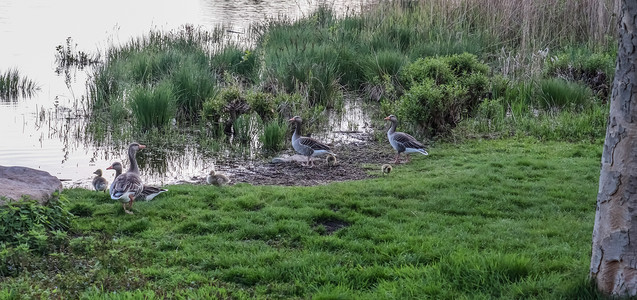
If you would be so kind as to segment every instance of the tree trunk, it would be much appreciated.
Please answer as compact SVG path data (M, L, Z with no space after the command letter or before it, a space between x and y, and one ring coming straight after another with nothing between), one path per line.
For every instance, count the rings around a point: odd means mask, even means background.
M637 18L637 0L621 0L621 13L619 21L619 38L617 62L611 97L610 111L601 163L595 222L593 234L590 275L601 292L610 295L633 296L637 295L637 70L637 36L635 29Z

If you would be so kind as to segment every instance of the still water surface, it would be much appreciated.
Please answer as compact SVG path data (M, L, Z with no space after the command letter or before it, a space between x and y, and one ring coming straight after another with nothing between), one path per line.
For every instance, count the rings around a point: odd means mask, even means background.
M56 72L55 47L64 44L70 36L75 50L91 53L103 52L108 46L126 43L130 38L142 36L152 30L174 30L187 23L211 31L216 27L223 26L235 35L246 34L251 23L281 16L296 18L305 16L320 4L326 4L335 8L335 12L346 13L358 12L372 1L366 0L329 2L312 0L278 0L274 1L244 0L235 1L191 0L172 1L138 0L87 1L83 0L1 0L0 5L0 72L15 68L23 75L39 84L40 90L32 97L0 101L0 166L25 166L46 171L59 178L68 180L64 185L88 187L93 171L98 168L104 169L116 160L126 162L125 149L96 145L84 138L85 119L76 116L75 111L85 105L87 75L84 71L71 69L67 72ZM166 184L201 176L215 164L218 169L243 168L247 166L220 160L219 156L205 156L197 145L185 145L183 149L173 151L166 149L144 149L148 167L142 170L142 175L149 183ZM332 124L331 130L363 130L366 115L358 106L348 105L344 116ZM332 134L324 136L337 141L339 137ZM107 171L105 177L112 181L113 174Z

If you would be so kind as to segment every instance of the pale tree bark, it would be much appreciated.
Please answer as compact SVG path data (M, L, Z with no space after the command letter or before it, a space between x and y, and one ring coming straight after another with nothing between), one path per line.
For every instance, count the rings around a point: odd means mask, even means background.
M637 19L637 0L621 0L621 11L619 21L619 37L617 62L610 104L610 111L601 163L595 222L593 233L592 252L590 275L601 292L609 295L630 296L637 296L637 69L637 34L635 30Z

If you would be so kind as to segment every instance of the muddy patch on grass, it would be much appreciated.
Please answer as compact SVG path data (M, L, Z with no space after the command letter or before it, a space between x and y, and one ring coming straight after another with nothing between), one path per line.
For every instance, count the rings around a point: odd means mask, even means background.
M330 235L342 228L350 226L351 224L345 221L336 219L324 219L326 220L321 220L314 224L315 231L322 235Z
M231 178L232 184L241 183L247 183L255 185L307 186L325 184L332 182L357 180L381 176L381 165L393 160L395 153L388 143L375 141L370 135L360 136L357 142L336 145L331 148L336 155L337 160L335 165L329 165L324 157L314 159L314 166L309 167L300 162L286 162L274 163L270 161L257 162L247 166L240 166L220 169ZM295 153L291 149L281 154L281 156L291 156Z

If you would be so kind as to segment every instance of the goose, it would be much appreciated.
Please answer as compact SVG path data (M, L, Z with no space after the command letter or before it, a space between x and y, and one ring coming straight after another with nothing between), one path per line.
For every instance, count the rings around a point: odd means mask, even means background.
M383 119L391 122L391 125L387 133L388 139L392 147L397 151L397 155L394 163L399 163L400 155L403 152L408 153L412 153L416 152L420 153L424 155L428 155L428 153L423 145L410 135L406 133L400 132L396 132L397 119L395 115L390 115ZM407 162L409 162L409 156L407 156Z
M97 175L93 178L92 183L92 185L96 191L103 191L105 192L108 186L108 181L103 177L102 176L102 169L97 169L93 174Z
M129 144L128 152L129 160L131 164L127 172L120 175L115 178L110 187L110 193L111 199L120 201L124 210L127 214L134 214L128 209L131 209L135 199L141 195L144 186L140 176L137 162L135 156L138 150L146 148L146 146L136 143Z
M383 164L381 167L381 168L383 175L388 175L392 170L392 166L389 164Z
M217 174L213 168L206 177L206 181L208 184L212 184L217 186L221 186L229 183L231 181L230 180L226 175L222 174Z
M330 147L314 139L309 137L305 137L301 136L301 130L302 118L299 116L295 116L287 121L295 123L295 130L292 137L292 146L296 152L307 157L307 165L312 167L313 163L310 159L312 157L327 154L337 156L330 151Z
M142 192L135 200L142 200L149 201L160 194L169 190L152 186L144 185ZM116 170L115 178L122 174L123 165L119 162L113 162L112 165L107 168L107 170Z
M333 154L328 154L326 158L326 162L328 166L334 166L338 163L337 162L336 156L332 155Z

